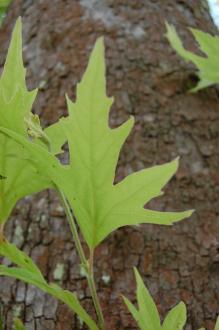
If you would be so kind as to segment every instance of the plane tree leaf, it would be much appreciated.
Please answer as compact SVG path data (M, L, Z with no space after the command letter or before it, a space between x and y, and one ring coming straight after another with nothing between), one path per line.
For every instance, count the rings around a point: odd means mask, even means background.
M196 29L190 29L198 44L200 49L204 53L202 57L198 55L185 49L180 38L179 37L174 26L170 25L166 22L166 30L167 28L166 36L172 47L184 60L193 62L198 70L198 75L200 80L196 87L192 89L193 92L197 91L208 86L219 83L219 74L218 70L219 62L219 36L213 36L209 34Z
M65 141L64 135L62 131L60 122L52 125L45 130L39 131L37 136L33 136L33 127L29 127L32 122L36 123L38 119L38 130L40 127L38 117L30 112L31 108L36 96L37 90L29 91L27 89L25 80L26 70L23 65L22 54L21 19L19 18L16 22L3 71L0 80L0 126L11 130L28 141L31 137L33 143L39 144L45 148L49 147L43 142L47 141L50 146L50 152L53 154L59 153ZM20 145L4 134L0 134L0 224L3 224L7 219L13 207L19 199L27 195L37 192L53 185L50 180L41 173L41 175L32 164L26 161L27 153Z
M68 106L69 116L67 121L62 121L63 130L65 131L69 146L70 157L69 174L62 176L62 180L58 183L66 195L73 209L83 234L88 244L92 249L96 246L112 231L122 226L143 223L155 223L170 224L189 216L191 212L164 214L143 209L144 204L153 198L161 194L161 188L170 179L177 169L177 160L165 165L148 169L132 174L118 184L114 184L115 172L120 151L129 134L134 122L133 118L128 119L125 123L114 129L109 128L109 114L112 98L106 97L106 86L103 38L100 38L96 43L91 55L89 63L81 82L77 85L76 100L75 104L68 99Z
M149 292L145 286L143 281L141 277L136 268L134 270L137 287L136 292L136 296L138 305L138 309L135 308L128 299L124 297L124 300L129 310L142 330L161 330L160 319L157 308Z
M64 290L60 287L54 283L47 283L38 267L34 263L25 253L16 248L16 246L7 242L6 240L2 240L0 244L0 255L5 257L18 266L19 267L8 267L4 265L0 265L0 276L8 276L16 279L21 280L29 284L33 285L63 302L85 322L90 329L94 330L98 330L97 326L81 305L75 294L74 294L67 290Z
M29 162L36 167L39 174L46 177L64 192L73 210L84 237L90 248L94 248L110 233L120 227L128 225L136 225L142 223L150 223L168 225L190 216L193 211L179 212L161 212L145 209L144 205L152 199L162 194L162 189L178 168L178 159L173 160L172 162L133 173L117 184L114 183L115 172L120 151L126 139L130 132L134 122L133 118L128 119L125 123L118 127L113 129L109 127L109 111L112 104L112 99L106 96L104 49L103 41L101 37L96 43L91 55L88 66L82 80L77 87L77 96L75 104L67 98L69 116L59 122L68 141L70 156L70 163L66 166L62 166L57 159L42 146L26 139L9 128L0 128L1 132L17 141L29 154Z
M157 308L155 304L140 275L136 269L134 269L137 287L136 291L136 295L138 307L137 308L125 297L123 297L125 303L128 309L137 323L141 330L183 330L186 320L186 308L185 303L181 302L169 311L161 327L160 319Z
M142 319L147 313L147 319L148 319L147 323L150 324L151 329L155 328L159 329L160 325L160 319L157 308L149 292L145 286L143 281L141 277L136 268L134 269L137 286L137 297L139 312Z

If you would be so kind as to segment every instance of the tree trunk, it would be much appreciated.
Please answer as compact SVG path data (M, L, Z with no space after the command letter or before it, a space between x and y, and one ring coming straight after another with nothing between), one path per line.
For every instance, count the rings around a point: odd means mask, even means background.
M170 227L146 225L121 229L114 233L102 243L96 252L95 273L99 294L109 329L138 329L121 300L121 293L134 300L135 288L132 266L137 266L153 296L163 317L169 309L182 299L186 303L188 310L187 330L204 326L209 330L213 329L218 307L218 279L219 261L217 251L219 178L218 174L219 154L219 96L217 87L211 87L194 94L188 93L188 89L195 81L195 68L181 59L172 50L165 37L165 20L175 25L189 49L196 50L195 43L187 28L188 26L214 33L218 32L211 21L205 2L194 0L144 0L140 1L114 0L15 0L9 9L8 14L0 33L2 65L15 18L20 14L23 18L24 55L28 73L29 87L40 87L34 111L40 114L44 125L54 122L66 112L65 93L74 98L76 84L84 71L90 50L99 35L105 36L107 67L108 94L116 97L111 116L111 126L117 126L133 113L136 121L133 132L122 150L117 173L117 180L134 171L170 160L181 155L180 167L176 175L166 189L165 196L151 202L150 207L161 210L183 210L195 208L196 212L192 218ZM66 220L56 195L51 192L43 192L19 202L7 226L7 238L30 255L38 264L48 280L55 281L54 272L58 264L64 265L64 274L60 282L64 288L77 291L85 308L95 317L86 281L80 274L77 257ZM31 286L6 278L1 278L0 293L6 329L12 329L12 318L15 312L19 314L25 323L26 329L53 330L85 329L67 307ZM109 283L105 280L107 275Z

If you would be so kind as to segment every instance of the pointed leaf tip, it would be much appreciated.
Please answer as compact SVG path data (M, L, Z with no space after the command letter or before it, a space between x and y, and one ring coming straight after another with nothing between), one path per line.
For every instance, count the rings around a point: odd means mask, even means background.
M171 24L169 24L166 20L165 23L166 31L164 35L168 38L168 35L169 37L172 33L176 33L175 27Z
M165 36L167 34L169 29L170 29L170 25L165 19L165 25L166 31Z
M191 217L191 216L196 210L195 209L191 209L191 210L184 211L182 212L178 212L181 213L183 214L183 219L187 219L187 218ZM174 224L174 223L175 222L171 223Z
M95 40L93 48L91 54L97 49L101 50L99 49L104 48L104 37L102 36L100 37L99 37Z
M19 16L16 21L15 24L12 34L16 39L17 42L21 40L22 36L22 20L21 16Z
M16 21L16 25L15 23L16 26L21 26L22 24L22 20L21 16L19 16Z
M104 45L104 38L105 37L101 36L97 38L96 43L100 43L100 44Z
M184 326L186 322L186 313L187 313L186 309L186 305L182 301L179 303L174 307L170 310L165 318L162 326L162 330L167 330L174 329L183 330Z
M134 273L136 280L139 276L140 278L140 275L136 267L133 267Z
M95 43L91 54L91 58L90 59L94 56L92 55L99 56L101 55L104 58L105 47L104 42L104 37L102 36L98 38L97 39Z
M189 217L197 210L193 209L192 210L188 210L187 213L188 213L188 217Z
M174 159L173 159L172 163L175 164L176 170L177 171L178 170L180 157L178 156Z
M17 90L18 86L26 91L25 77L26 73L26 69L24 68L22 54L22 27L21 16L16 21L12 34L11 40L9 46L6 59L2 73L0 83L0 87L4 89L4 95L7 100L11 99L14 95Z

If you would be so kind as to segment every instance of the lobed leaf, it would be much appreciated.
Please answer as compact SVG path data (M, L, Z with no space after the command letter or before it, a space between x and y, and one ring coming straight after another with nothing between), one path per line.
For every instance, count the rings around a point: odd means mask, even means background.
M138 308L137 310L132 303L126 298L124 297L124 301L128 308L130 312L136 321L141 330L161 330L160 319L157 309L157 308L149 292L145 286L141 277L136 268L134 268L134 270L137 286L136 294L137 298Z
M149 292L145 286L143 281L141 277L136 268L134 269L137 286L137 297L139 313L141 319L144 320L145 326L147 323L147 328L150 329L160 329L160 318L158 313L157 308Z
M21 19L19 18L16 23L13 33L2 75L0 81L0 126L15 132L21 137L29 141L27 120L31 115L30 110L35 99L37 90L28 92L25 81L26 71L23 65L22 54ZM25 196L42 190L48 187L52 187L51 180L38 172L31 162L26 160L29 156L23 148L13 140L4 134L0 134L0 174L1 178L0 183L0 224L3 224L9 216L13 207L19 199ZM51 145L51 153L55 154L59 152L61 147L65 142L65 138L62 132L60 123L56 123L45 130L41 130L42 135L33 140L33 143L40 144L42 147L47 148L42 140L47 134Z
M123 297L124 301L126 305L133 317L136 321L141 330L183 330L186 320L186 308L185 303L181 302L171 310L167 315L161 327L160 320L157 308L149 292L144 284L142 279L136 268L134 269L137 287L136 291L136 295L138 307L137 309L126 297Z
M94 248L113 231L120 227L128 225L136 225L142 223L150 223L168 225L190 216L193 211L179 212L159 212L145 209L144 205L152 199L160 195L163 187L178 169L178 159L166 164L143 170L130 175L118 184L114 184L115 172L120 151L133 125L133 117L119 127L112 129L108 125L110 107L113 99L106 97L105 63L103 39L99 38L91 54L88 66L82 80L77 87L77 101L73 103L67 98L69 116L59 122L60 126L68 141L70 156L70 164L62 167L57 159L42 146L26 139L9 128L0 128L0 132L18 142L23 149L29 153L28 161L37 168L38 174L46 178L64 192L75 214L79 225L85 239L90 248Z
M193 93L201 89L214 84L219 83L219 75L218 70L219 62L218 58L219 54L219 36L213 36L209 34L196 29L190 29L198 44L201 51L207 56L200 56L186 50L183 45L174 27L166 22L166 30L167 28L166 36L172 47L177 53L187 61L191 61L195 64L197 68L200 81L196 87L192 89Z
M144 209L144 204L153 198L161 194L161 189L176 171L178 164L177 160L165 165L137 172L129 176L118 184L114 184L115 172L121 148L129 134L134 122L132 117L119 127L111 129L108 124L110 107L113 101L106 96L105 64L103 39L99 38L92 52L86 72L77 87L77 96L76 103L72 103L68 98L68 106L69 114L68 121L61 121L69 144L70 158L70 165L67 174L62 176L57 185L61 187L68 199L73 209L83 234L88 244L92 248L96 247L104 238L114 230L125 225L133 225L141 223L148 223L171 224L184 218L190 216L191 212L173 213L162 213Z
M75 294L63 289L57 285L53 283L47 283L37 266L33 262L25 253L16 248L16 246L7 242L8 241L3 241L0 245L0 255L7 257L7 258L20 267L8 267L0 264L0 276L8 276L16 279L21 280L27 283L35 286L40 289L46 293L51 295L64 303L84 321L90 329L94 330L98 330L98 328L94 321L93 321L81 305Z

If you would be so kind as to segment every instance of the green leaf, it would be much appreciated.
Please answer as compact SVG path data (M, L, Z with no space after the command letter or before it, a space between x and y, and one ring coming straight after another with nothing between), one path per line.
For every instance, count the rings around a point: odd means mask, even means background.
M155 223L170 224L190 215L190 212L165 214L160 212L154 212L143 208L144 204L153 198L161 194L161 189L176 171L178 164L177 160L165 165L151 169L140 171L129 176L118 184L114 184L115 172L120 151L133 125L133 117L118 128L111 129L108 124L110 107L113 99L106 97L106 87L103 38L99 38L91 55L87 69L82 80L77 87L77 99L75 104L68 99L68 106L69 114L68 121L61 121L69 143L70 159L70 165L67 173L63 173L61 179L57 184L65 193L73 209L83 234L88 244L92 248L96 246L109 234L114 230L125 225L133 225L141 223Z
M61 122L67 119L61 118L59 121L51 125L44 129L44 133L48 138L50 142L50 150L51 154L56 155L57 155L64 152L63 151L62 148L61 148L66 141L66 138L63 131ZM37 141L40 142L42 141Z
M182 330L186 322L186 308L185 303L181 302L170 311L167 315L161 327L160 323L160 319L157 308L154 302L141 277L136 268L134 269L137 286L136 296L137 296L138 309L136 309L134 305L125 297L123 297L125 303L133 317L136 321L141 330Z
M13 267L7 267L0 264L0 276L6 276L14 278L35 286L40 289L46 293L51 295L64 303L74 312L87 324L90 329L94 330L98 330L97 326L87 313L80 304L75 294L61 288L57 285L52 283L48 284L43 281L37 276L31 272L23 268Z
M129 311L132 315L136 322L140 327L141 329L142 327L140 325L141 322L143 325L143 320L140 319L140 315L138 310L136 308L126 297L122 296L125 303ZM148 328L144 329L146 330Z
M4 7L4 8L8 6L11 2L13 0L0 0L0 7Z
M219 36L213 36L209 34L196 29L190 29L198 44L201 50L207 56L200 56L186 50L183 45L174 27L166 23L167 32L166 36L174 50L182 57L187 61L190 61L194 63L199 71L198 73L200 80L198 84L192 91L194 92L211 85L219 83L219 74L218 70L219 62L218 56L219 56Z
M162 326L162 330L183 330L184 325L185 327L186 319L186 307L184 303L182 302L180 302L180 303L170 310L165 319Z
M96 43L91 55L87 69L82 80L77 87L77 99L75 104L67 98L69 116L59 122L68 140L70 155L70 164L62 167L59 161L38 144L31 142L9 129L0 127L0 131L13 138L30 154L29 161L36 167L39 174L46 177L64 192L75 214L84 237L90 248L94 248L113 231L120 227L128 225L136 225L142 223L150 223L168 225L190 216L192 211L181 212L177 213L171 212L159 212L146 209L143 206L153 198L160 196L163 187L177 170L178 164L177 159L169 163L140 171L130 175L118 184L114 184L115 172L120 151L133 125L133 117L117 128L111 129L108 124L109 118L109 111L113 100L106 96L105 66L104 59L104 48L103 41L101 37Z
M22 322L19 318L16 318L14 321L14 330L25 330L25 327Z
M29 257L24 253L21 250L17 249L15 245L9 243L8 241L4 240L0 242L0 255L1 255L9 259L9 260L15 264L17 264L19 267L27 269L27 270L36 274L42 279L40 280L44 280L41 272L37 266L35 264L30 257Z
M136 294L137 296L138 309L137 310L134 306L127 298L123 297L124 301L133 317L136 321L141 330L161 330L160 319L157 309L157 308L149 292L145 286L141 277L136 268L134 269L137 286ZM173 329L168 329L171 330Z
M33 262L25 253L16 248L16 246L7 242L8 241L3 241L0 245L0 255L7 257L7 258L20 267L7 267L3 265L0 265L0 275L7 276L21 280L27 283L35 286L47 293L58 299L67 305L74 312L87 324L90 329L94 330L98 330L98 328L94 322L87 313L81 305L77 298L75 294L63 289L57 285L53 283L47 283L37 266Z
M11 2L11 0L0 0L0 25L1 25L6 15L6 12L8 7Z
M144 324L147 325L148 330L151 329L157 330L161 328L160 325L160 318L158 313L157 308L149 292L145 286L143 281L141 277L136 268L134 269L137 286L137 299L139 311L140 319L144 320Z
M51 152L53 155L59 152L66 139L62 133L61 122L55 124L43 131L40 126L39 119L36 124L37 115L31 114L30 110L35 99L37 90L29 92L27 89L25 79L26 71L23 65L22 54L21 19L19 18L16 23L13 33L2 75L0 81L0 126L11 130L28 141L30 140L30 135L27 133L31 133L33 143L39 144L46 149L48 146L44 143L49 141ZM31 162L26 161L27 153L20 145L4 134L0 134L0 175L2 179L0 181L0 224L4 223L7 219L12 209L18 200L25 196L42 190L53 185L50 180L38 172ZM35 121L35 125L30 126L33 122L33 117ZM35 129L35 134L33 137L33 129ZM36 128L38 131L38 135L36 135ZM59 134L56 133L59 129Z

